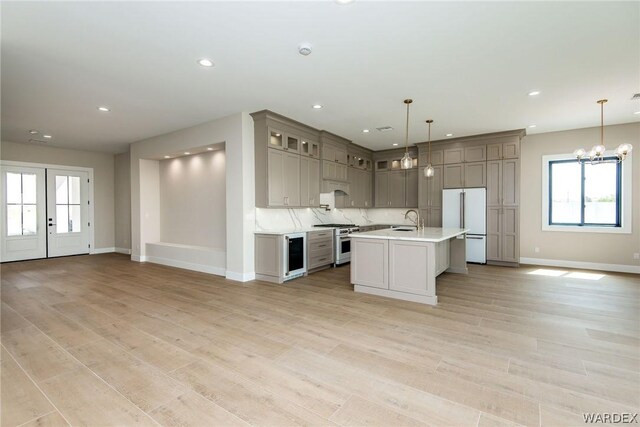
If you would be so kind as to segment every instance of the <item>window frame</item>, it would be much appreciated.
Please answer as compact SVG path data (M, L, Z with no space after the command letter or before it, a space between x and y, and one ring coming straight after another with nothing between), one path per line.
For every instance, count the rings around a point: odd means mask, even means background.
M630 153L625 160L620 163L619 182L619 195L618 202L620 205L618 209L619 219L620 226L615 226L603 224L589 225L567 224L554 224L550 223L550 168L549 163L561 160L578 162L572 153L563 154L543 155L541 164L542 168L542 196L541 227L543 231L577 232L590 233L632 234L632 173L633 159ZM614 157L616 153L612 150L604 153L604 158ZM584 189L580 191L584 195Z
M587 160L578 161L575 159L561 159L559 160L548 160L548 217L547 222L549 226L564 226L587 227L597 227L622 228L622 214L621 210L622 206L622 163L616 163L616 223L591 223L585 222L585 212L586 208L585 197L585 165L591 162ZM578 162L581 167L580 171L581 179L581 192L580 223L572 223L552 222L553 216L552 190L553 180L552 166L555 164L569 163ZM616 156L606 156L603 160L617 160Z

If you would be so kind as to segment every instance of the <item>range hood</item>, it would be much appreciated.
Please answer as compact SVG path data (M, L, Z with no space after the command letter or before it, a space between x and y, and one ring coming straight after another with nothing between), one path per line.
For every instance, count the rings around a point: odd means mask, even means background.
M348 195L350 190L349 183L329 180L322 180L322 193L328 193L341 192Z

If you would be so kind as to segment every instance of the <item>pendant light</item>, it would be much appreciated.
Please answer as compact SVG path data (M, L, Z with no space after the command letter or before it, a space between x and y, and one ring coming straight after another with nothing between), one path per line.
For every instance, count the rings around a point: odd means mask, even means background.
M433 177L435 173L435 169L433 167L431 163L431 125L433 122L432 118L425 121L428 125L428 161L426 166L423 171L425 177L429 178Z
M409 108L411 103L413 102L412 99L405 99L404 102L407 106L406 121L406 125L405 148L405 153L401 161L401 169L410 169L413 165L413 161L410 156L408 150L408 143L409 121Z
M619 163L626 159L627 155L631 152L633 148L631 144L626 143L620 144L617 148L615 153L616 159L605 159L604 157L606 149L604 143L604 113L603 115L604 104L609 101L606 99L601 99L596 102L600 105L601 113L600 136L600 144L594 146L588 153L582 148L575 150L574 154L579 162L586 161L585 156L588 156L588 160L591 164L608 163Z

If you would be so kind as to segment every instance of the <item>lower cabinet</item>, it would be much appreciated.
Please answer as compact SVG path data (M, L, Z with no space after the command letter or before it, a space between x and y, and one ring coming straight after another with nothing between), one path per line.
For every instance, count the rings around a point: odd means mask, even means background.
M389 289L388 278L388 240L378 239L356 239L351 241L352 246L351 251L352 260L351 265L351 283L356 283L361 285L383 289Z
M329 266L334 263L334 233L332 229L327 230L321 230L309 232L307 234L307 270L310 271Z
M519 207L495 206L489 206L487 209L487 248L486 253L488 261L493 261L515 263L519 262Z

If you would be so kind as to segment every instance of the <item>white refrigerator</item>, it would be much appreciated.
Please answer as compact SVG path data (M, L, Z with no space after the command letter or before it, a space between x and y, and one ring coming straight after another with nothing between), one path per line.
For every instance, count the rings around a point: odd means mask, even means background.
M471 189L449 189L443 190L443 228L467 228L469 231L466 236L466 258L467 262L486 264L486 188L473 188Z

